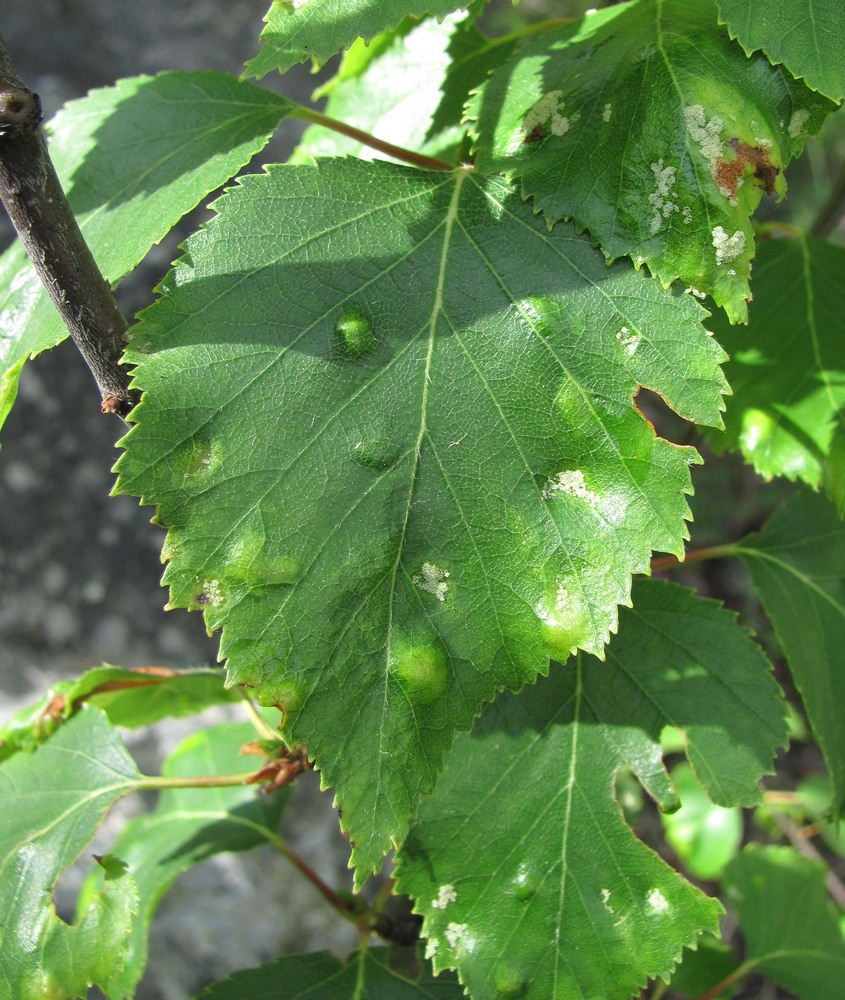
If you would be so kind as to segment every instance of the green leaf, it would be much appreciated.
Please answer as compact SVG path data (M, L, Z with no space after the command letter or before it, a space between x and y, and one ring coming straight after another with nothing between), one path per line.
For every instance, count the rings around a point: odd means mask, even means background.
M105 277L115 286L177 222L205 196L237 173L265 144L294 105L282 98L221 73L164 73L154 78L142 76L124 80L68 104L47 127L51 136L50 153L80 227ZM4 379L0 417L9 409L24 359L61 342L68 334L27 259L21 243L14 244L0 259L0 364Z
M285 706L287 742L305 744L341 803L360 878L375 869L391 844L401 842L420 795L430 790L455 729L468 729L483 703L504 687L517 689L578 646L599 654L630 592L631 573L646 571L652 549L681 552L694 451L659 439L631 402L638 383L651 386L688 419L717 423L721 394L720 349L697 323L702 311L688 296L668 294L624 263L611 267L565 225L550 233L507 185L467 170L430 174L390 164L339 160L312 167L280 167L246 179L217 205L221 216L190 240L158 303L145 313L129 355L145 394L119 464L119 488L158 505L157 520L169 529L165 552L172 604L203 609L209 629L224 627L220 653L228 658L229 680L253 685L265 703Z
M359 37L368 41L381 33L398 25L406 16L421 17L429 14L441 17L467 5L465 0L274 0L265 18L266 25L260 37L261 48L256 56L246 63L244 76L260 78L274 69L282 73L297 63L312 59L320 64Z
M212 705L240 701L238 692L224 688L224 673L221 669L205 668L178 670L167 668L145 668L127 669L105 665L87 671L77 679L56 683L38 703L23 709L0 728L0 762L21 749L32 750L84 704L91 703L104 710L112 724L133 728L159 721L164 718L195 714Z
M842 669L842 651L845 645L845 526L826 499L801 491L775 510L761 532L747 537L735 550L746 561L763 605L789 663L790 669L834 784L836 810L845 802L845 732L842 725L842 707L845 703L845 673Z
M715 930L720 906L688 884L633 836L622 815L614 788L619 770L628 767L664 809L678 805L661 761L660 732L667 723L686 730L690 760L711 796L736 803L758 799L757 779L770 769L774 748L786 739L781 702L765 658L727 611L667 583L637 582L632 611L624 611L605 664L580 655L516 697L502 694L484 713L470 735L459 735L433 797L422 802L420 816L398 856L397 887L415 898L436 969L454 966L473 997L516 996L530 1000L580 1000L585 997L628 998L650 975L668 979L678 955L702 930Z
M253 786L172 789L161 792L155 810L130 822L121 833L111 851L125 863L137 886L140 904L124 954L125 962L122 970L106 992L114 1000L132 996L146 964L149 925L159 901L179 874L217 853L249 850L272 841L289 796L289 788L268 797ZM216 776L244 771L244 759L239 752L241 746L256 736L250 723L223 723L190 735L172 752L162 767L162 775L170 777ZM103 880L96 870L83 888L79 905L84 908Z
M782 195L785 185L780 171L802 148L807 134L816 132L833 105L761 58L748 59L717 24L714 0L640 0L589 14L574 23L540 35L521 46L516 59L498 70L481 90L471 112L477 118L479 170L499 170L521 180L523 191L550 222L569 217L588 230L610 259L628 255L666 283L680 277L685 284L712 295L733 321L744 320L754 236L749 218L765 190Z
M103 713L87 706L33 754L20 754L0 765L0 883L0 995L18 1000L65 1000L83 995L91 982L105 988L120 967L137 897L132 880L119 866L104 859L107 868L106 885L77 924L69 926L56 916L51 895L59 876L76 859L93 836L108 809L119 798L136 787L141 777Z
M841 514L845 514L845 478L838 475L837 442L845 429L845 357L841 348L845 338L845 249L807 237L763 241L754 270L755 301L750 305L748 329L733 328L719 311L708 324L732 358L725 370L734 394L727 407L725 436L710 435L715 446L739 449L749 463L767 479L778 476L801 480L816 489L825 484Z
M827 1000L840 994L845 973L845 949L836 911L827 895L825 885L826 865L803 857L790 848L750 845L728 868L725 881L728 897L738 913L745 940L745 968L768 976L803 1000Z
M459 46L468 61L484 46L485 40L475 29L466 28L461 14L445 18L441 23L429 18L411 30L394 34L391 42L368 64L366 73L354 73L342 66L339 79L331 86L326 114L392 143L428 155L455 159L467 128L461 125L462 106L476 77L464 76L462 99L454 100L458 74L454 62L454 49ZM305 133L291 162L306 162L320 156L353 154L365 159L384 158L384 154L346 136L314 124ZM442 114L447 95L452 107Z
M769 0L718 0L720 20L728 26L731 36L737 39L749 56L760 48L773 63L783 63L794 76L801 78L813 89L836 101L841 101L845 95L845 63L841 57L845 46L845 8L839 0L791 0L787 3L774 3Z
M228 979L208 987L197 1000L320 1000L464 1000L464 993L453 974L443 974L433 978L428 962L409 961L399 949L363 948L343 963L328 952L283 957L271 964L237 973Z
M740 810L736 807L727 809L712 802L688 765L682 764L672 769L671 777L681 800L681 808L670 814L661 815L667 840L692 876L704 880L718 878L726 864L735 856L741 843L743 824Z

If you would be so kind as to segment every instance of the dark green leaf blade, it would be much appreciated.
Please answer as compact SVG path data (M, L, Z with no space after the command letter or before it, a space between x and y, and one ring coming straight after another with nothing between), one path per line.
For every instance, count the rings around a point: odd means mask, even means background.
M802 148L807 134L815 131L834 106L759 57L749 60L717 24L714 0L644 0L595 12L566 27L539 36L522 46L514 61L496 71L472 105L478 132L478 167L483 170L501 170L521 180L523 191L550 222L569 217L588 230L611 259L627 254L667 284L679 277L685 284L712 295L734 321L744 320L754 236L749 218L764 191L782 194L785 189L780 171Z
M272 841L289 795L289 788L267 797L254 785L232 787L171 789L161 792L155 810L128 823L111 850L126 866L138 889L139 906L125 950L123 969L109 985L107 995L115 1000L132 995L146 965L149 925L159 902L179 874L219 852L246 851ZM249 723L223 723L190 735L169 756L162 766L162 775L174 777L218 776L244 771L245 759L239 752L242 745L255 738L255 730ZM99 889L102 879L96 870L80 895L80 906L85 909L91 895Z
M746 946L745 966L748 970L761 972L803 1000L829 1000L840 993L845 975L845 948L835 909L827 894L825 883L826 865L801 856L792 849L781 847L765 847L755 844L748 847L727 869L725 882L729 899L738 912Z
M428 962L408 958L396 949L370 948L354 953L344 964L329 952L286 956L271 964L237 973L225 980L208 987L196 1000L320 1000L464 1000L464 993L454 974L448 973L433 976Z
M77 679L56 683L40 701L22 710L0 727L0 761L23 749L32 750L42 742L63 722L87 703L93 704L105 711L112 724L132 728L153 723L168 717L177 717L198 713L213 705L240 701L238 692L224 687L225 674L221 669L212 668L174 669L157 667L128 669L106 665L86 671Z
M369 874L392 842L401 842L420 795L430 789L455 729L468 728L483 703L504 687L518 688L577 647L600 653L630 592L631 573L646 571L652 549L681 552L692 451L658 439L632 402L638 384L650 385L688 419L719 422L721 350L699 325L700 309L688 296L668 294L624 264L609 268L587 241L562 225L551 234L506 184L462 171L431 174L389 164L338 160L248 177L218 205L221 216L191 241L160 302L145 313L131 357L145 395L119 465L119 488L158 505L158 521L169 528L166 552L172 604L203 609L209 628L225 627L221 645L232 681L254 684L264 702L285 706L288 742L304 742L341 802L360 874Z
M845 514L845 481L839 473L838 442L845 429L845 357L841 348L845 338L845 248L803 236L793 239L766 240L760 246L754 273L755 300L750 307L748 329L732 327L722 312L716 312L708 324L731 358L725 371L734 394L727 406L725 436L710 435L715 448L734 447L766 480L776 476L802 480L816 490L824 484L840 512Z
M633 610L624 610L605 665L584 656L553 668L549 676L517 696L501 695L484 713L469 735L458 736L434 795L422 803L419 817L397 859L397 887L417 900L435 969L455 966L472 996L519 996L531 1000L579 1000L584 997L627 998L650 977L668 978L680 953L704 929L715 930L720 904L703 896L631 835L614 794L617 771L628 766L665 809L676 802L661 761L660 732L667 723L687 731L689 758L710 794L734 804L759 799L758 778L770 770L775 747L785 742L784 709L766 659L731 614L677 586L642 581L635 586Z
M283 98L219 72L171 73L127 79L68 104L47 127L51 137L49 148L58 174L83 233L105 277L115 286L178 221L205 196L231 178L263 147L293 106ZM13 244L0 260L0 366L5 381L0 416L8 409L24 359L61 342L68 335L32 268L20 243Z
M310 60L322 63L360 36L366 41L399 24L406 16L421 17L431 14L441 17L467 5L465 0L353 0L274 0L265 18L266 25L260 37L261 48L256 56L246 64L244 76L260 78L275 69L282 73L297 63Z
M737 547L737 554L746 561L763 605L789 663L790 669L834 784L834 804L837 812L845 801L845 732L842 725L842 706L845 702L845 673L842 669L842 653L845 643L845 527L827 499L801 491L775 510L760 533L750 536Z
M107 862L109 875L104 891L94 899L80 922L70 927L56 916L52 903L53 884L92 839L105 813L116 800L136 787L141 777L104 715L90 706L73 718L33 754L19 754L0 765L0 926L0 993L16 1000L41 1000L45 997L72 998L83 995L91 982L105 987L120 968L137 896L132 881L118 866Z
M845 63L841 57L845 47L845 8L839 0L791 0L787 3L773 3L768 0L718 0L720 18L749 55L760 48L773 63L783 63L793 75L804 80L808 86L835 101L845 99Z

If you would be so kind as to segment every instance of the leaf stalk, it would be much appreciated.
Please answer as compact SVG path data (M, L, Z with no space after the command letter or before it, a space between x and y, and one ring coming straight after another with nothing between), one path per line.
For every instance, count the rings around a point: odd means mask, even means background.
M371 134L300 104L291 116L335 131L394 158L420 168L444 171L453 171L456 165L441 159L424 155L379 139Z

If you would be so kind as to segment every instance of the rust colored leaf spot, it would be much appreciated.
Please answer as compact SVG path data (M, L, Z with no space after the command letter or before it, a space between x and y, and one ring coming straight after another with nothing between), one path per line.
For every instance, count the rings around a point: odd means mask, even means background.
M771 162L769 149L764 146L752 146L733 138L729 144L735 155L731 160L718 159L716 163L716 180L720 189L732 199L736 198L737 189L741 180L746 174L748 166L752 168L751 175L760 185L767 195L775 194L775 184L779 169Z
M541 141L544 137L544 132L542 123L537 123L529 133L525 137L523 141L525 143L531 143Z

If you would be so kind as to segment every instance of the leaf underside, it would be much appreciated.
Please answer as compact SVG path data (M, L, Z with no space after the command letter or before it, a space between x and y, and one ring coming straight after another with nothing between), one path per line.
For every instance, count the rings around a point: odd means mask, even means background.
M234 176L266 143L293 105L283 98L222 73L198 72L133 77L69 103L48 126L50 155L81 230L105 278L115 286L202 198ZM4 376L0 395L0 425L12 403L24 360L63 341L68 333L29 262L22 244L16 241L0 258L0 371Z
M833 105L760 57L749 59L717 23L714 0L645 0L598 11L527 41L511 61L496 71L471 104L471 116L477 120L479 169L501 171L521 181L523 191L550 222L569 217L580 228L586 228L610 258L628 255L666 283L679 278L687 285L712 295L734 322L744 320L754 236L749 218L764 192L781 195L786 188L780 171L802 148L807 135L816 132Z
M105 988L123 964L123 950L136 904L136 893L131 878L111 865L104 890L94 898L79 922L70 927L57 916L51 902L55 883L91 840L107 810L118 798L135 787L140 775L104 715L98 710L87 706L33 754L19 754L0 765L0 884L0 995L18 1000L41 1000L45 997L73 998L84 995L92 982Z
M254 685L263 701L285 708L287 739L304 743L338 797L361 877L378 867L389 845L401 842L421 794L432 789L444 751L498 690L519 688L577 647L599 654L616 624L617 604L629 602L631 573L647 571L651 550L682 551L693 451L659 439L632 402L638 385L649 385L686 418L717 425L721 402L720 349L698 323L703 311L688 296L669 294L624 263L612 267L566 225L549 232L506 184L464 171L431 174L393 165L341 160L249 176L217 206L221 216L196 236L135 333L129 354L145 396L118 466L120 488L158 506L157 520L169 530L165 551L172 605L203 609L209 629L224 628L221 646L231 681Z
M620 768L629 768L664 810L678 804L661 760L660 732L667 723L686 731L688 757L712 799L729 804L759 800L758 777L771 771L775 747L786 742L783 705L766 659L728 612L670 584L641 581L635 586L633 610L624 611L606 663L581 655L515 697L502 694L484 713L469 735L459 735L433 796L422 802L419 818L397 858L397 887L415 898L435 969L455 967L473 997L518 996L530 1000L581 1000L585 997L628 998L650 977L668 978L683 947L692 944L701 931L716 928L719 903L703 896L632 835L617 802L615 783Z
M716 448L733 447L767 480L777 476L801 480L815 489L824 486L841 514L845 514L845 365L842 346L845 341L845 249L808 237L772 240L761 243L754 273L755 301L750 308L748 328L732 327L718 311L708 324L731 358L724 370L733 391L725 419L725 435L712 434L709 438Z
M429 14L441 17L467 5L466 0L274 0L264 20L266 25L260 37L261 48L256 56L246 63L244 76L260 78L275 69L283 73L292 66L303 61L313 60L320 64L360 37L368 41L386 30L396 27L406 16L421 17Z

